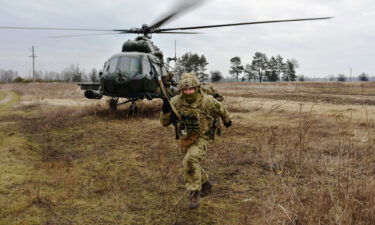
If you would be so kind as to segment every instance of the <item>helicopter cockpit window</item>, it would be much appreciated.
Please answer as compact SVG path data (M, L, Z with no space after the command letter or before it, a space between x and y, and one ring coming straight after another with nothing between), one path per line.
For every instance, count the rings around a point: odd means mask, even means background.
M107 62L106 67L104 72L105 74L108 73L114 73L115 71L118 60L118 58L113 58L111 59Z
M122 72L139 73L141 72L141 59L138 57L133 57L123 56L119 58L118 69Z
M105 63L103 67L103 73L104 75L108 74L109 64L110 63L106 62Z
M106 61L103 66L102 71L104 74L107 70L107 69L108 65L107 67L108 63Z
M144 57L142 60L142 73L147 75L150 74L151 70L151 68L149 60L147 57Z

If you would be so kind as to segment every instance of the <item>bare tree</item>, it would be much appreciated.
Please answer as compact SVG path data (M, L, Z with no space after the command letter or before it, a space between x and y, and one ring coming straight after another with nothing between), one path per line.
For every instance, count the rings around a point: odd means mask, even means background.
M76 65L73 64L67 68L64 69L61 74L64 81L69 82L79 82L83 81L83 77L84 73L83 72L80 68L78 64Z
M10 83L18 76L18 72L17 71L9 70L0 70L0 82L6 83Z
M48 71L47 73L47 70L44 74L43 80L44 79L46 81L56 81L60 80L60 74L57 72L52 71Z
M89 74L90 81L93 82L97 82L98 80L99 79L97 70L94 68L93 68Z

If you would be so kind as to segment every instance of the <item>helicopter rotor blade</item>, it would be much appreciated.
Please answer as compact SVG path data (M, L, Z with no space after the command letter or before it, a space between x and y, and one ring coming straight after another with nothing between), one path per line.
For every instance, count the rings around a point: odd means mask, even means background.
M319 17L317 18L308 18L298 19L278 20L261 21L251 22L238 23L224 24L213 25L201 26L184 27L174 28L166 28L158 29L162 32L166 31L181 30L201 29L208 28L222 27L231 26L248 25L261 24L272 23L291 22L303 21L320 20L330 19L334 17Z
M92 36L110 35L119 34L124 34L122 33L118 33L120 32L115 33L111 32L113 33L103 33L89 34L73 35L66 35L52 36L48 37L51 38L62 38L77 37Z
M183 13L187 12L187 10L197 6L205 1L206 0L192 0L188 1L180 1L180 3L177 7L167 14L160 19L153 23L150 27L151 28L158 28L164 24L171 20L177 16L182 14Z
M116 31L112 29L97 29L73 28L63 28L45 27L26 27L8 26L0 26L0 29L9 29L26 30L56 30L73 31Z
M161 34L200 34L202 33L196 32L156 32L154 33Z

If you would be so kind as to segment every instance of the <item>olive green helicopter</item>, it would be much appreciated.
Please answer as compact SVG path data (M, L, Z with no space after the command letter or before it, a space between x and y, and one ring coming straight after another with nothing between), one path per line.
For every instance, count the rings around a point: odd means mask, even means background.
M189 30L234 26L261 24L303 21L320 20L329 19L333 17L322 17L310 18L248 22L224 24L169 28L161 28L165 23L169 22L177 16L191 8L203 2L203 0L194 0L192 1L186 1L162 17L151 25L143 24L141 28L121 29L89 29L67 28L26 27L0 27L0 29L21 29L44 30L55 30L113 32L113 34L135 34L139 35L135 39L124 42L121 52L110 57L104 64L103 69L99 74L98 82L78 84L84 92L84 96L89 99L100 99L104 96L110 97L109 103L110 109L116 110L118 105L127 103L131 103L130 110L134 112L137 101L145 99L151 100L155 98L166 98L168 99L177 93L177 83L174 79L170 69L169 62L176 59L176 57L164 59L163 54L160 50L151 40L153 34L199 34ZM102 35L96 34L70 35L54 36L59 38L95 35ZM126 99L120 103L119 99Z

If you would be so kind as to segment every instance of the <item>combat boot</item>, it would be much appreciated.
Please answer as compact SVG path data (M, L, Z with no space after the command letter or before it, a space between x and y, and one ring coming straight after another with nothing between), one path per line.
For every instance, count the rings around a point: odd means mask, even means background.
M199 191L191 191L189 195L189 209L194 209L199 207L200 195Z
M203 182L200 194L200 197L203 197L201 198L205 197L211 193L212 184L208 181L204 183Z

